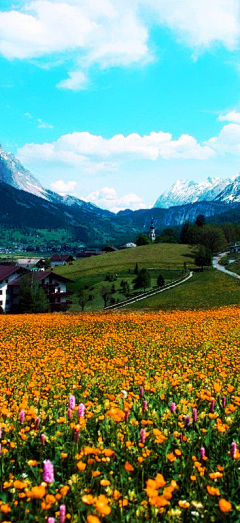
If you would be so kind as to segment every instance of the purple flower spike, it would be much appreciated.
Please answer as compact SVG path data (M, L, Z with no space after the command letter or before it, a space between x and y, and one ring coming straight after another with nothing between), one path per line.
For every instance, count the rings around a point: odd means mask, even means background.
M46 442L46 438L44 434L41 434L41 441L44 446Z
M70 408L69 407L67 412L68 418L69 421L71 418L72 412Z
M128 422L129 417L130 413L131 412L127 411L125 413L125 422Z
M226 406L226 396L222 396L222 405L224 409Z
M142 412L145 412L147 409L147 401L145 400L143 401Z
M202 459L205 455L205 448L203 447L201 447L200 451L201 457Z
M60 513L59 519L60 523L65 523L66 517L66 506L64 505L60 505L59 509Z
M41 419L40 421L40 417L37 417L35 423L35 430L38 430L40 423Z
M0 424L0 438L2 438L2 428Z
M43 471L43 480L47 483L52 483L54 480L54 467L51 461L49 460L45 460L43 463L44 466Z
M170 406L170 410L173 414L175 412L176 408L176 403L174 402L172 402Z
M143 397L144 395L144 387L142 386L140 386L140 397Z
M190 425L190 418L188 415L184 417L184 426L187 427Z
M142 428L140 431L140 435L141 443L143 443L144 445L146 437L145 434L145 429Z
M180 443L184 442L183 441L183 435L181 432L179 435Z
M237 446L236 442L232 442L231 445L231 451L230 449L231 458L234 459L237 448Z
M78 416L80 417L84 417L85 407L86 406L82 403L81 403L78 408Z
M210 406L210 413L214 413L215 407L215 402L216 404L215 400L212 400Z
M55 518L53 517L48 517L47 523L55 523Z
M70 395L69 400L69 407L71 410L75 408L76 402L75 397L74 395Z
M25 417L25 411L23 410L21 410L19 414L19 418L21 423L24 421Z
M197 420L197 408L193 408L193 409L192 413L193 419L194 424Z
M2 453L2 445L0 443L0 456Z
M78 444L80 434L80 430L78 429L76 429L75 436L75 440Z

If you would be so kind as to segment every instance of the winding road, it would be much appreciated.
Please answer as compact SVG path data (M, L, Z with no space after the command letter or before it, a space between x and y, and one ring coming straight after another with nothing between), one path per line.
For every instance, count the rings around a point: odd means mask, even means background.
M220 259L225 256L227 255L226 251L225 253L222 253L214 257L213 258L213 267L233 277L240 279L240 276L237 274L226 269L225 268L225 267L219 264Z

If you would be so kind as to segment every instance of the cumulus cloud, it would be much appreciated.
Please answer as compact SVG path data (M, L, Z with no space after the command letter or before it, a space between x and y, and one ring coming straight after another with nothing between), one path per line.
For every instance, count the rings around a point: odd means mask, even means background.
M81 71L77 71L73 72L70 72L68 78L59 82L56 87L63 89L67 89L75 91L81 90L86 88L88 84L87 81L86 75Z
M211 138L206 144L220 154L223 154L227 153L235 155L240 155L240 125L233 123L225 125L217 137Z
M46 122L43 122L42 119L38 119L38 128L49 129L53 129L53 126L50 124Z
M91 202L100 207L111 211L116 213L127 208L134 210L142 208L146 208L146 205L141 197L134 193L126 194L122 196L118 196L117 192L114 188L105 186L101 189L96 190L90 193L86 198L86 200Z
M148 135L142 136L136 133L125 136L120 134L108 139L85 132L75 132L71 134L62 135L57 141L51 143L37 144L27 144L18 150L18 155L21 160L26 163L33 161L60 162L75 166L91 169L91 166L96 165L97 170L115 170L119 160L144 159L155 160L160 157L167 159L172 158L183 158L188 159L192 158L205 160L215 154L209 145L202 145L198 143L194 137L186 134L181 135L177 140L173 140L171 133L159 132L152 132Z
M61 180L56 180L56 181L50 184L51 190L57 193L62 196L69 195L74 195L76 191L77 182L73 181L64 182L64 181L60 179Z
M220 44L231 50L237 48L239 43L239 0L233 0L167 0L100 0L50 0L34 0L23 2L21 8L7 11L0 11L0 54L9 59L28 59L45 57L57 53L66 54L71 61L75 61L75 67L69 71L69 77L59 82L58 87L74 90L87 88L86 71L94 64L101 68L116 66L126 67L135 64L143 64L152 59L152 51L149 37L153 26L167 27L175 33L179 39L195 50L208 48L215 43Z
M234 110L229 112L225 115L220 115L218 118L219 121L226 121L234 123L240 124L240 113Z

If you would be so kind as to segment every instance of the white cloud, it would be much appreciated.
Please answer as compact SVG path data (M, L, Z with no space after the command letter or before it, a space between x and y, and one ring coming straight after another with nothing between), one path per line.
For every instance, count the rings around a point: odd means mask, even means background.
M69 72L69 77L59 82L58 87L74 90L87 88L86 73L91 65L96 64L101 68L116 66L124 67L139 63L143 64L152 59L152 55L149 37L152 26L167 27L175 33L177 37L196 51L208 48L217 43L231 50L238 48L240 31L239 14L239 0L165 0L100 0L50 0L34 0L23 2L22 8L8 11L0 11L0 54L9 59L17 58L22 59L39 58L58 53L64 54L75 64Z
M40 119L38 119L38 128L51 129L53 129L53 126L51 124L44 122Z
M234 110L232 111L231 111L225 115L220 115L218 118L219 121L226 121L234 123L240 124L240 113Z
M59 82L57 85L58 88L67 89L75 91L81 90L86 88L88 84L87 79L85 75L82 71L77 71L73 72L69 72L69 78L66 79Z
M225 125L217 137L211 138L207 143L210 147L220 154L224 154L227 153L235 155L240 155L240 125L233 123Z
M89 201L100 207L111 211L116 213L121 210L128 208L135 210L142 208L146 208L146 205L141 197L134 193L126 194L120 197L115 189L111 187L103 187L102 189L96 190L92 192L86 197L86 201Z
M238 46L239 40L239 0L233 0L163 0L144 0L141 2L144 6L148 5L157 15L160 23L165 25L178 34L180 38L193 48L206 48L216 43L220 43L230 49L234 49Z
M214 152L209 145L202 145L197 143L196 139L191 136L184 134L180 136L178 140L173 140L171 133L159 132L152 132L148 135L141 136L136 133L131 134L127 136L120 134L108 139L85 132L75 132L71 134L62 135L57 141L51 143L37 144L27 144L18 150L18 155L23 163L35 162L40 160L50 163L60 163L82 167L83 170L107 170L116 170L117 163L122 160L143 159L155 160L160 157L167 159L172 158L185 158L206 159L212 156Z
M51 190L57 193L62 196L64 196L68 194L70 195L74 195L76 191L77 182L73 181L64 182L64 181L60 179L50 184Z

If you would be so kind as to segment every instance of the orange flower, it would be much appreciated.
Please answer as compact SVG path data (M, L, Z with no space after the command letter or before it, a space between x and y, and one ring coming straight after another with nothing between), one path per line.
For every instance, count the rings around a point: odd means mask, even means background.
M64 496L66 496L68 492L70 487L66 485L62 487L61 486L60 493Z
M178 505L182 508L188 508L190 505L190 503L185 500L180 500L178 503Z
M84 471L86 468L86 463L85 463L81 461L80 460L77 464L77 468L82 471Z
M124 466L125 470L130 472L134 471L134 467L127 461L126 461Z
M22 489L26 487L26 483L23 482L19 480L15 480L13 484L13 486L17 489Z
M173 453L169 453L168 455L167 453L167 457L170 462L174 462L177 458L176 457Z
M90 505L94 504L96 500L96 498L95 498L90 494L86 495L85 494L82 498L82 501L87 504Z
M158 473L156 477L155 476L155 481L157 488L160 488L166 485L166 481L165 481L163 476L161 475L163 474Z
M222 512L228 512L232 510L232 504L223 498L222 497L219 501L219 507Z
M101 523L101 522L97 516L93 515L88 515L87 518L87 523Z
M2 504L0 508L2 509L0 510L4 513L7 513L11 511L11 509L8 504Z
M104 486L109 486L110 485L110 481L106 479L102 479L100 482L101 485Z
M207 490L209 494L213 496L215 495L219 496L220 494L220 492L218 488L215 488L211 486L207 485Z
M28 492L28 496L30 497L37 498L43 498L45 496L46 492L46 490L44 486L40 485L41 486L36 486L32 487L32 488L30 492Z
M108 505L109 501L104 495L99 495L96 501L96 510L102 515L108 515L111 513L111 509Z

